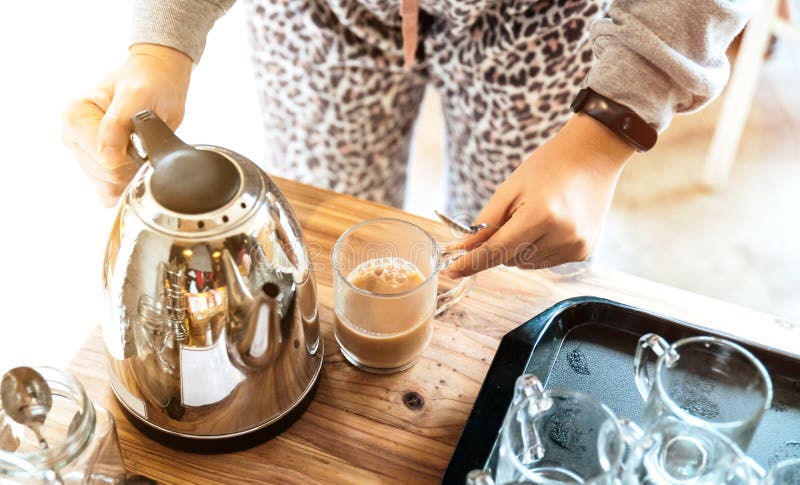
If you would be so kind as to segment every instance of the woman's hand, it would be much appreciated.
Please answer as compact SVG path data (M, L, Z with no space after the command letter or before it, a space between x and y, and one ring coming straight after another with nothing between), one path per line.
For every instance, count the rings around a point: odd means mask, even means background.
M449 272L461 276L467 276L500 264L534 269L587 259L600 233L610 205L615 187L625 162L635 150L603 125L587 115L577 114L571 118L555 137L538 149L501 184L486 206L475 220L475 224L487 223L489 227L474 235L468 236L452 244L449 249L465 249L470 251L460 258L449 268Z
M126 63L114 72L85 97L70 103L63 113L63 141L71 149L105 205L110 206L116 202L135 173L138 167L126 157L126 149L132 128L130 117L142 109L152 109L173 131L182 122L192 66L191 59L179 51L167 47L148 44L139 44L131 47L130 56Z

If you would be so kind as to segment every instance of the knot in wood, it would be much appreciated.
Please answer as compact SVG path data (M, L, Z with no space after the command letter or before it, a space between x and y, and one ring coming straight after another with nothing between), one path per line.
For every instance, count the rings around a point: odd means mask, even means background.
M425 403L424 398L422 395L415 391L407 391L402 398L404 405L408 408L412 410L418 410L422 409Z

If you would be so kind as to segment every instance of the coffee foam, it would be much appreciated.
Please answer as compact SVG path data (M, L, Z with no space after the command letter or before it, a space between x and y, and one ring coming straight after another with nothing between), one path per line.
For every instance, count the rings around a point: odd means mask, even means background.
M377 294L395 294L408 291L422 284L425 280L424 276L414 264L406 260L398 258L379 258L363 262L351 271L347 279L354 287Z

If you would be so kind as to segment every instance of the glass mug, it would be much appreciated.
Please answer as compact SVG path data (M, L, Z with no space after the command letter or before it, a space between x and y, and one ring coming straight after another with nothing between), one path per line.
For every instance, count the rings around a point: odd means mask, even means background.
M709 428L696 426L669 416L664 416L653 423L647 434L633 448L625 464L622 479L623 485L757 485L764 472L759 466L743 453L739 447L725 436Z
M480 469L471 470L466 476L465 485L495 485L495 483L491 476L485 471Z
M38 484L43 483L92 485L125 483L126 475L117 436L114 418L109 411L91 402L79 382L66 372L47 367L34 368L46 381L52 393L52 406L39 430L49 446L43 450L35 433L29 428L14 421L0 408L0 483Z
M609 485L615 483L620 472L624 455L631 445L641 437L641 430L629 421L617 418L611 410L588 395L574 391L555 389L544 390L538 378L532 375L522 375L516 380L514 403L507 416L501 429L499 457L494 482L498 484L525 483L540 485L575 484Z
M772 397L772 382L764 365L744 348L727 340L707 336L682 339L671 345L658 335L648 334L641 337L635 354L634 367L637 388L646 402L641 425L647 432L660 416L670 416L699 427L707 427L727 436L745 451L764 412L770 405ZM658 357L653 376L648 371L648 349Z
M403 220L386 218L369 220L351 227L340 236L333 249L334 278L334 333L341 352L348 361L360 369L377 373L391 373L404 370L412 366L429 344L433 331L433 318L461 299L469 290L474 282L473 278L465 278L452 289L437 296L439 273L465 252L446 253L429 233L414 224Z
M784 460L771 467L767 475L759 485L796 485L800 484L800 458L793 458L795 459Z

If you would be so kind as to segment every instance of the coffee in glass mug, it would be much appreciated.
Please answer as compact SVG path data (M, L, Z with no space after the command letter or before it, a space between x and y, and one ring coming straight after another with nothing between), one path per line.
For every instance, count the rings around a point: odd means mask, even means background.
M345 358L357 367L371 372L386 373L401 371L413 365L429 344L433 333L433 317L454 303L466 293L472 280L467 278L454 289L437 296L438 274L452 259L445 258L442 250L430 234L414 224L396 219L377 219L363 222L349 229L338 240L333 250L334 270L334 331L336 340Z

